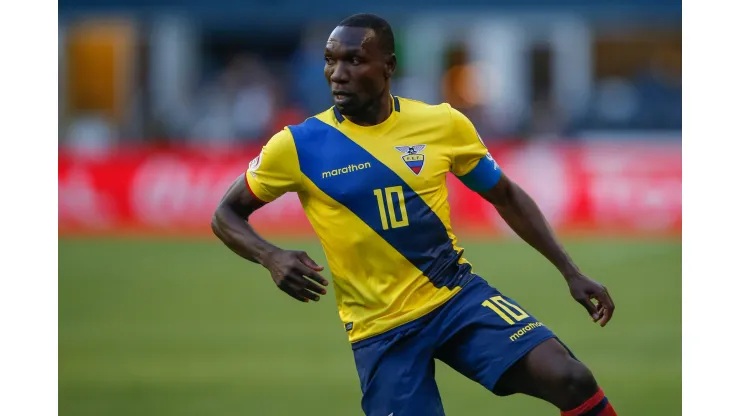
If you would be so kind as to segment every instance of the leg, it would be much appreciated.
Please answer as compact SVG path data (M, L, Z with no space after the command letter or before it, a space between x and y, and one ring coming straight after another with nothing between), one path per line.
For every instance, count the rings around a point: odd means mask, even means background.
M503 396L517 393L521 393L542 399L551 403L563 411L574 409L581 405L596 394L599 389L597 382L590 371L585 365L573 358L560 342L555 339L550 339L538 345L504 373L495 386L493 392Z
M518 393L526 394L549 402L559 408L567 416L616 416L587 367L574 358L549 329L526 312L515 302L487 284L478 282L465 295L465 301L450 321L447 337L436 352L436 357L467 377L477 382L496 394L503 396Z
M424 337L414 330L401 332L369 343L364 342L354 350L355 360L361 383L362 395L362 409L367 416L412 416L417 415L444 416L440 395L434 377L435 370L432 355L433 346L424 343Z

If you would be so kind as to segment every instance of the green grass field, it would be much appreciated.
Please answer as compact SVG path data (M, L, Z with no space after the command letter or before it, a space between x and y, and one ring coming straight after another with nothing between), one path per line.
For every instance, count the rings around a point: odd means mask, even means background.
M233 255L228 249L214 241L93 240L61 239L59 245L59 413L64 416L269 415L338 416L361 415L360 390L351 350L336 311L332 290L320 303L300 304L277 290L266 271ZM678 415L681 411L681 241L597 240L567 240L568 250L587 273L608 286L617 306L615 317L605 329L591 323L584 309L572 300L562 279L549 264L524 243L500 242L462 244L476 271L554 330L595 373L620 415ZM535 399L515 396L499 398L438 362L437 377L447 415L557 415L557 409ZM292 242L283 246L304 249L325 265L322 249L315 243Z

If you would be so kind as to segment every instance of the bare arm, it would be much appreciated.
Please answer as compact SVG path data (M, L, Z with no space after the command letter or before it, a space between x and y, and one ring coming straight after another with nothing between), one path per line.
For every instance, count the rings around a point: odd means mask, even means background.
M310 279L327 287L328 282L319 272L324 268L316 264L305 252L284 250L272 245L256 233L252 226L248 222L250 215L266 204L253 196L247 187L244 176L240 176L231 186L219 204L212 218L211 225L214 234L230 249L235 253L245 259L262 265L269 270L274 281L279 288L295 299L306 302L310 299L316 301L320 300L318 294L326 294L326 290L308 279Z
M551 227L535 202L524 190L502 173L499 181L494 187L487 191L478 193L485 199L493 205L504 220L522 239L548 259L563 275L567 279L572 276L577 276L580 272L576 266L554 234Z
M491 189L478 193L485 199L490 202L513 231L550 261L561 273L565 278L569 286L572 296L587 309L594 321L600 321L601 326L606 325L611 318L615 307L606 287L590 279L582 273L572 260L556 237L551 227L535 202L524 190L502 173L500 179ZM592 302L592 298L597 301L596 307Z
M215 235L230 249L238 255L250 261L263 265L270 253L280 250L259 236L248 222L249 216L255 211L265 205L264 203L252 195L247 188L244 177L240 175L225 194L212 217L211 227Z

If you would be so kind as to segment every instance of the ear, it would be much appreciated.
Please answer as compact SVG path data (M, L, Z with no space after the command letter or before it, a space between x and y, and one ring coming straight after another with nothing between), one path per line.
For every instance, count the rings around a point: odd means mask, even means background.
M392 53L387 56L386 60L385 71L385 75L386 79L388 79L392 77L395 73L397 65L397 59L395 53Z

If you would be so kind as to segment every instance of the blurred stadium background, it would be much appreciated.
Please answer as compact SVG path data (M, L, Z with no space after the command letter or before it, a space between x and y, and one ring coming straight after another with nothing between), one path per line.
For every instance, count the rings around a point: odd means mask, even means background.
M279 292L262 269L237 258L210 235L209 218L221 195L273 133L332 105L323 76L322 49L336 22L355 12L375 12L389 19L396 33L400 69L392 93L433 103L445 101L469 115L504 169L534 195L585 272L608 286L618 305L615 318L606 329L597 328L570 296L556 271L510 233L492 210L453 179L449 181L453 221L475 270L551 326L595 373L621 415L676 415L681 410L681 2L676 0L385 0L344 2L285 0L146 0L64 0L59 5L59 409L61 415L360 415L360 390L351 352L330 294L318 304L301 305ZM531 398L497 398L440 364L436 367L444 402L449 415L548 415L555 410ZM260 232L287 247L304 249L325 260L295 197L288 194L254 216Z

